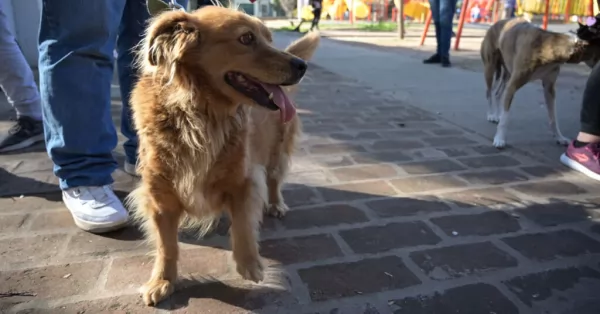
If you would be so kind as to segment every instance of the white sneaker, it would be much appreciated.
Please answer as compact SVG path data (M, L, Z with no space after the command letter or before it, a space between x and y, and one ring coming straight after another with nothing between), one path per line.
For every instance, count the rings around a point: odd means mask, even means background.
M114 193L110 184L104 186L82 187L73 188L62 192L64 203L71 213L75 223L78 227L86 231L94 233L101 233L111 231L125 226L128 222L128 213L119 199Z
M129 174L133 176L138 177L140 176L137 171L136 166L136 165L126 162L124 164L124 171Z

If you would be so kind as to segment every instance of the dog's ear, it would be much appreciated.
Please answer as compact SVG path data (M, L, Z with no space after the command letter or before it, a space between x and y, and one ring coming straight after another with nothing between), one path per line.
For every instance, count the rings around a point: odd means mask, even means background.
M171 64L181 59L186 50L193 45L198 45L200 40L200 34L197 25L191 20L191 16L187 13L179 11L166 13L160 16L150 25L146 39L147 59L150 65L155 66L163 64Z

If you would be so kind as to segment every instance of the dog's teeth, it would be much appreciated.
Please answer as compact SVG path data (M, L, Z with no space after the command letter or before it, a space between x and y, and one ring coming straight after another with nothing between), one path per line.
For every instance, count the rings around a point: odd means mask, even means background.
M268 97L271 101L273 98L273 93L270 93Z

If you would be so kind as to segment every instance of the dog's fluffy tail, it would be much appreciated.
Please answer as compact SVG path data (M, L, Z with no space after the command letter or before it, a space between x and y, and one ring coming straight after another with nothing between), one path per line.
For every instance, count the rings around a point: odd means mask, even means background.
M295 41L288 46L285 51L298 57L306 61L311 60L314 53L318 47L320 42L320 36L319 32L309 32L301 38ZM294 94L297 90L299 85L295 85L283 87L288 94Z

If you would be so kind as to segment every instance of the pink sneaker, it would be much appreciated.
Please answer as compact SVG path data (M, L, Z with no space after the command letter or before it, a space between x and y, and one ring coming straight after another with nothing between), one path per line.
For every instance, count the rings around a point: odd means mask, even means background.
M593 179L600 181L600 143L591 143L583 147L577 148L572 144L575 142L571 142L566 151L561 157L560 160L563 164L570 168L580 172Z

